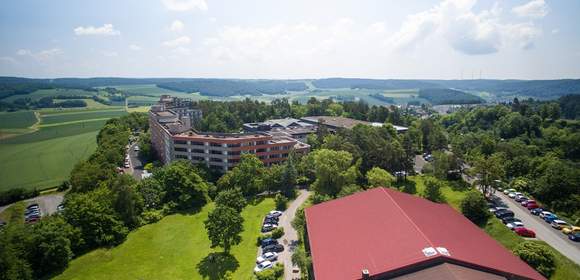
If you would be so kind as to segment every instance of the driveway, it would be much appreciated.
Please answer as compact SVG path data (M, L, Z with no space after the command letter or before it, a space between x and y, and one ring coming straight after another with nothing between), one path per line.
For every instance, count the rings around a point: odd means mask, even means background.
M498 199L510 209L514 213L517 218L521 219L525 226L533 230L536 234L537 239L543 240L555 249L576 263L580 265L580 243L569 240L566 235L562 234L560 230L553 229L549 224L545 222L537 216L532 215L529 211L514 200L510 198L498 191L494 195L494 199Z
M294 218L297 210L306 200L311 193L306 190L299 190L299 196L295 200L291 202L289 206L280 217L279 224L280 227L284 227L285 235L278 240L285 247L283 252L279 253L278 258L278 262L284 264L285 271L284 274L284 279L289 280L300 278L300 273L292 273L293 264L291 258L298 241L298 232L292 227L291 222ZM260 246L258 249L258 256L262 254Z
M132 175L136 180L140 180L142 179L141 174L143 173L144 167L138 156L138 151L135 151L134 148L137 144L138 143L134 143L128 147L128 151L127 152L129 156L130 160L130 167L126 169L125 170L127 174L132 174Z
M414 167L415 173L420 174L422 170L424 165L427 163L423 157L421 156L423 155L415 155L414 162Z

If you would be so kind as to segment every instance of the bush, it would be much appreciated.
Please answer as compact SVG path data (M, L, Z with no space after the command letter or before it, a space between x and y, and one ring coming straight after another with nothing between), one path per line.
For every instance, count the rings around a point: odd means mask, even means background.
M486 201L482 194L476 191L470 191L465 197L461 203L460 207L462 214L474 223L481 226L485 224L489 218L489 214Z
M28 190L23 188L15 188L13 189L8 190L1 192L0 193L0 206L6 205L9 204L26 199L38 196L40 193L37 189L32 190Z
M277 210L282 211L286 210L288 201L288 199L280 193L275 196L275 200L276 208Z
M261 272L255 274L257 280L276 280L283 276L284 272L284 265L279 263L277 263L270 269L268 269Z
M439 202L444 202L445 200L440 190L441 186L440 182L434 179L426 179L425 182L425 189L422 195L425 198L431 201L441 203Z
M285 233L284 229L283 227L279 227L275 229L274 229L271 234L272 238L277 239L281 238Z
M257 244L257 246L261 246L261 241L265 239L272 238L272 234L270 233L265 233L267 234L259 235L257 238L256 246Z
M520 257L524 261L534 268L540 273L549 278L554 272L556 267L555 260L555 256L549 250L547 247L530 241L526 241L521 243L513 250L514 254Z

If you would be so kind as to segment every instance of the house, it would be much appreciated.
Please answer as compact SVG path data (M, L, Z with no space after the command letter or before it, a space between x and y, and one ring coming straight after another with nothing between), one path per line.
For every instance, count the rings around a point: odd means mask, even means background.
M369 190L309 207L305 211L308 244L311 252L314 278L318 280L361 279L538 279L546 279L458 212L446 204L440 204L418 197L387 188L375 188Z

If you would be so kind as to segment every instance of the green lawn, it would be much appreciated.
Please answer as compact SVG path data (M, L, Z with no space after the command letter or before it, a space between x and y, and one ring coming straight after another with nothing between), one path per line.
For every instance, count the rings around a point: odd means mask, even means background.
M257 251L255 243L260 231L261 220L265 213L274 208L274 203L272 199L266 199L256 205L248 205L242 212L245 230L242 235L242 243L232 248L231 256L225 257L219 254L214 254L214 261L210 261L208 257L211 253L221 252L221 249L211 249L203 223L213 205L207 205L199 213L192 215L177 214L169 216L154 224L145 226L131 233L123 244L111 249L99 249L86 254L70 262L69 268L55 279L220 279L227 270L234 270L234 279L251 279Z
M0 113L0 129L9 129L22 128L26 128L31 126L37 122L36 116L35 116L33 111L19 111L15 112L4 112Z

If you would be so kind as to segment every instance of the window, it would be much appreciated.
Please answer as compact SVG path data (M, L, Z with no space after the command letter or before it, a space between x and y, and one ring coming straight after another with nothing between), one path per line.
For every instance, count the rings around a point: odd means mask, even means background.
M205 151L201 149L192 149L191 152L194 153L205 153Z
M269 158L280 158L280 154L273 154L269 156L271 157Z
M219 158L210 158L210 161L213 162L223 162L223 160Z
M282 156L284 158L288 158L289 154L287 153L283 153Z
M227 147L241 147L241 144L240 143L237 143L233 144L228 144Z
M202 142L192 141L191 144L192 145L204 146L204 143Z
M257 151L258 153L265 152L266 152L266 149L262 148L263 149L258 149Z
M174 144L183 144L181 145L186 144L187 144L187 141L183 140L174 140Z
M281 146L282 150L289 150L290 148L290 146L282 146L282 148Z
M178 159L188 159L188 156L184 155L176 155L175 157Z
M193 159L191 160L200 161L205 161L205 158L203 157L195 156L191 158Z
M280 147L278 146L274 146L276 147L272 147L271 150L274 151L280 150Z
M268 157L266 156L259 156L258 158L261 160L265 159Z
M177 148L177 147L173 149L177 152L187 152L187 149L185 148Z
M263 145L267 144L267 141L258 141L257 140L256 145Z
M242 153L239 151L232 151L228 152L228 155L239 155Z
M215 147L222 147L222 144L218 143L210 143L210 146Z
M211 150L210 153L216 155L222 155L223 154L222 151Z

